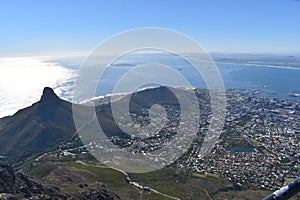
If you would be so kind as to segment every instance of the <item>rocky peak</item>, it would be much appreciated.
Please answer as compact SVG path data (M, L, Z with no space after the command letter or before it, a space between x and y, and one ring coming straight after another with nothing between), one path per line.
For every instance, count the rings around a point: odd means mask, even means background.
M45 120L49 120L51 119L53 120L56 115L56 111L59 107L61 100L55 93L52 88L46 87L45 87L43 91L43 93L39 102L39 106L37 112L37 114Z
M59 98L55 93L53 89L49 87L45 87L43 91L43 93L41 97L41 102L51 102L55 101L54 102L58 100Z

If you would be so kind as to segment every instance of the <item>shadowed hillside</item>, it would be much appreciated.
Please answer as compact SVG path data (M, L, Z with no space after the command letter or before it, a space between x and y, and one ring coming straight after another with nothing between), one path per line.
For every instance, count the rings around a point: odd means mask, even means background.
M72 114L72 108L71 103L65 101L58 98L51 88L45 88L42 95L41 100L29 107L21 110L12 116L4 118L0 120L0 155L7 156L9 161L19 161L19 160L30 156L33 154L45 152L56 148L60 142L69 140L75 130Z
M44 90L40 100L29 107L22 109L12 116L7 117L0 119L0 155L7 157L7 161L11 163L15 163L25 159L34 155L39 155L57 149L61 143L68 143L76 131L73 118L72 108L72 104L59 98L52 89L46 87ZM130 112L132 113L141 114L142 109L149 109L154 104L167 105L173 109L179 110L180 108L178 101L172 92L167 87L159 87L138 92L132 95L130 101ZM113 118L110 104L104 104L96 107L97 115L100 124L105 133L108 137L115 136L123 138L128 138L129 136L120 129L115 123ZM81 112L85 113L85 106L79 106ZM80 139L77 145L81 145Z

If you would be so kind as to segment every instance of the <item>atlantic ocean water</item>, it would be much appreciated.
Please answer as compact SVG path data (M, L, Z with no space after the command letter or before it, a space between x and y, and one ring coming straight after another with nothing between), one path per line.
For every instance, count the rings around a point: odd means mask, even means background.
M290 99L300 102L300 98L290 96L290 94L300 94L300 68L293 68L273 66L265 66L249 64L223 63L215 63L215 64L219 71L224 83L225 89L242 89L243 91L254 90L258 90L262 92L258 95L268 96L273 98ZM207 88L204 78L198 73L192 65L185 60L176 56L168 54L157 54L153 60L153 55L140 55L137 57L132 58L129 56L126 58L121 59L116 63L130 63L131 66L114 65L113 67L108 68L107 72L104 77L100 80L97 91L97 95L104 95L111 92L114 86L117 82L127 71L131 69L133 65L139 66L148 63L154 62L169 66L176 70L186 78L187 78L190 83L193 87ZM143 79L143 74L139 77ZM206 67L204 62L203 67Z
M25 58L21 59L4 59L0 60L0 117L2 117L13 114L22 108L29 106L40 98L43 87L47 86L52 87L59 96L65 100L72 101L72 89L76 81L76 77L81 64L82 59L77 59L77 62L71 62L72 59L67 60L59 59L54 60L40 59ZM284 99L291 99L300 102L300 98L290 96L290 94L296 94L300 93L300 69L295 68L264 66L260 66L248 64L222 63L215 63L221 75L226 89L261 90L260 95ZM108 67L106 71L99 81L95 96L103 96L111 93L118 80L132 68L150 62L156 62L171 67L187 79L193 87L197 87L206 88L205 81L186 60L169 55L161 54L157 54L153 60L153 55L149 56L142 55L131 57L130 56L116 61L118 64ZM141 74L141 78L146 75Z

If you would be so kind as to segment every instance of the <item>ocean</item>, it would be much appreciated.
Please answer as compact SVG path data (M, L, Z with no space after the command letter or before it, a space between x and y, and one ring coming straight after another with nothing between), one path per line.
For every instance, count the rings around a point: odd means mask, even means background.
M76 71L65 67L58 63L50 62L45 59L39 58L1 58L0 61L0 117L11 115L18 111L18 110L31 105L40 99L44 87L49 86L55 89L56 93L61 97L67 100L71 100L72 93L71 86L74 82Z
M72 101L73 87L81 64L82 58L71 59L53 58L4 58L0 60L0 117L11 115L20 109L26 107L39 100L44 86L52 87L59 96L65 100ZM277 98L286 99L291 99L300 102L300 98L290 96L289 94L296 93L300 93L300 69L294 68L267 66L260 66L248 64L216 63L217 67L220 72L222 78L226 89L258 90L262 91L261 95ZM159 55L128 57L117 60L116 65L109 67L100 80L96 92L96 96L103 96L111 93L118 80L131 69L135 66L147 63L153 60L153 56L155 56L155 61L171 67L176 70L188 80L193 87L198 87L207 88L204 80L198 75L193 67L183 59L174 58L174 55ZM145 77L142 73L140 77Z

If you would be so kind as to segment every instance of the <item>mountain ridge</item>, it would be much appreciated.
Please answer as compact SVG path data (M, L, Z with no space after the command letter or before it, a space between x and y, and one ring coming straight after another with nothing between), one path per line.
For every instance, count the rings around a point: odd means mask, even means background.
M49 149L56 148L58 143L63 141L69 139L76 130L74 124L72 116L72 104L61 99L57 96L51 88L46 87L43 92L40 101L37 102L26 108L21 109L12 116L7 117L0 119L0 137L2 138L0 142L0 155L7 156L9 161L13 162L17 162L23 159L41 151L43 152Z
M84 116L87 105L77 105L61 99L55 94L52 88L45 87L42 95L39 101L26 108L21 109L12 116L5 117L0 120L0 151L0 156L6 156L8 163L17 163L34 155L37 156L50 151L57 150L61 143L68 143L72 139L73 139L77 132L74 122L73 115L73 106L76 106ZM177 109L179 109L180 106L173 93L166 87L160 86L162 87L148 89L134 93L130 98L130 112L137 113L141 113L142 108L149 108L154 104L159 104L164 105L168 104ZM121 130L115 122L113 117L110 103L106 104L101 104L95 107L98 120L107 137L117 136L123 138L131 138L128 134ZM82 144L78 136L74 139L77 139L79 145ZM121 103L124 103L121 98Z

